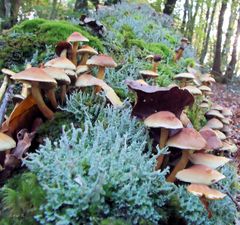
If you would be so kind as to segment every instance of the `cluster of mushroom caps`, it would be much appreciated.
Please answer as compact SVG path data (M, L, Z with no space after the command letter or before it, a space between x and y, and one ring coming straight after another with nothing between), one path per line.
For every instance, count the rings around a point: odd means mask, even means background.
M87 86L96 86L96 92L99 92L102 88L105 92L107 97L113 105L117 106L122 104L120 100L111 87L110 87L103 81L104 77L104 72L106 67L116 67L117 65L111 57L106 55L100 54L90 46L84 45L79 48L79 43L84 42L88 42L89 40L78 32L74 32L68 37L66 41L59 42L56 48L57 57L40 66L40 68L36 67L27 67L24 71L17 73L11 73L11 79L23 83L23 88L21 94L22 100L31 94L36 101L39 109L46 118L51 120L55 116L53 111L57 109L58 105L64 103L66 94L71 87L77 87L79 88ZM96 78L90 74L90 67L97 66L99 70ZM47 106L44 100L46 97L49 101L51 106ZM60 96L56 96L57 86L60 90Z
M191 183L187 188L188 191L199 197L207 209L206 199L222 199L226 195L217 190L209 187L209 186L226 177L215 169L222 166L230 160L229 158L214 155L213 150L218 148L222 145L220 140L212 129L206 128L197 132L194 128L184 127L180 119L179 119L172 113L168 111L159 111L149 116L144 120L144 124L151 129L157 128L161 128L159 144L160 149L166 146L170 147L171 152L178 151L182 151L182 156L174 166L172 169L170 174L167 178L167 182L175 182L177 179L181 181ZM157 164L156 169L163 168L164 161L168 160L167 155L160 155L157 159ZM176 133L175 136L171 134Z

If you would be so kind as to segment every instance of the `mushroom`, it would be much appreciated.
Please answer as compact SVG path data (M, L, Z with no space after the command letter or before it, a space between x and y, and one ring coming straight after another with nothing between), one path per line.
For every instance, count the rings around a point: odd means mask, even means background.
M194 164L198 164L207 166L213 169L215 169L224 165L230 161L230 159L225 157L218 156L212 155L214 154L200 153L194 153L189 156L189 160Z
M139 71L140 75L144 78L147 79L152 78L156 79L155 78L159 77L159 74L153 71L149 70L141 70L143 71Z
M5 92L10 81L10 78L8 78L16 73L8 69L3 69L1 70L4 75L3 83L2 84L0 88L0 102L1 100L2 99Z
M144 120L144 124L148 127L153 128L161 128L160 131L159 147L162 148L164 148L166 144L169 134L169 129L179 129L183 128L183 126L180 120L172 113L168 111L161 111L151 115ZM156 170L160 169L161 165L163 161L164 157L163 155L159 156L158 155L157 161Z
M208 117L211 118L215 117L216 118L223 119L224 117L219 111L215 110L211 110L209 111L205 114L207 118Z
M192 183L199 184L203 184L210 185L219 181L225 178L225 176L217 171L207 166L201 165L194 165L189 168L185 169L184 169L180 171L176 174L176 178L182 181Z
M185 168L188 162L189 155L191 154L191 151L204 149L203 148L206 146L206 142L199 132L192 128L183 128L179 133L173 136L167 141L166 145L170 147L174 147L182 149L182 156L167 179L168 182L174 182L176 178L175 177L178 172L179 171Z
M185 87L187 83L187 82L192 81L196 78L195 77L193 74L189 73L181 73L176 75L175 74L174 79L179 80L180 80L180 87Z
M217 200L222 199L227 195L215 189L210 188L206 185L200 184L192 184L187 187L187 190L194 195L199 197L204 206L208 212L208 215L209 219L212 215L212 214L208 207L209 204L207 200Z
M51 67L47 68L42 69L51 77L57 81L58 86L69 85L71 82L70 78L66 75L63 69L62 69ZM48 90L47 95L49 98L54 109L57 109L58 105L55 94L55 89L53 86L53 88ZM65 99L66 91L67 90L63 88L62 87L60 96L61 100Z
M181 89L186 89L187 90L193 95L202 95L202 94L201 90L194 86L186 86Z
M229 116L233 116L233 114L231 110L227 108L223 108L222 111L222 115L228 117Z
M156 73L157 73L157 68L159 64L162 59L163 58L159 55L154 55L153 60L153 66L152 71Z
M5 151L16 147L16 142L9 136L1 132L0 133L0 151Z
M90 55L96 55L99 53L96 50L91 47L87 45L85 45L81 47L77 52L82 55L80 63L80 65L85 65Z
M54 115L54 114L46 105L42 97L40 89L44 89L47 90L51 88L56 86L57 82L46 73L43 69L33 67L23 71L12 76L12 79L16 80L27 81L31 83L31 92L33 96L37 103L38 107L43 114L47 119L52 119Z
M219 139L221 140L225 140L226 139L226 135L222 132L218 130L214 130L214 131Z
M112 57L106 55L100 54L101 55L96 55L87 60L87 62L86 64L90 66L98 66L99 68L98 75L97 73L97 78L103 80L105 75L105 68L107 67L111 68L115 68L117 65L113 59ZM96 93L100 91L102 89L99 87L98 86L95 90Z
M72 46L69 42L65 41L61 41L60 43L59 41L55 48L55 52L57 56L61 57L65 57L69 59L73 58L72 57Z
M211 109L213 110L222 111L223 109L223 107L221 105L217 104L212 104Z
M219 130L223 128L223 123L219 120L215 118L210 119L207 123L206 126L212 129L216 129Z
M121 107L123 104L120 99L111 87L104 82L103 80L96 78L90 74L82 74L77 80L75 85L77 86L75 87L81 87L94 86L98 86L102 89L103 89L106 95L106 96L112 104L113 106L117 107Z
M72 60L72 61L75 66L77 66L77 52L79 44L79 42L88 42L89 40L81 34L77 32L73 32L67 39L68 42L73 42Z
M203 128L199 131L199 132L205 140L207 144L206 145L204 149L208 151L217 149L221 148L223 144L222 143L221 141L216 134L211 128L205 127Z

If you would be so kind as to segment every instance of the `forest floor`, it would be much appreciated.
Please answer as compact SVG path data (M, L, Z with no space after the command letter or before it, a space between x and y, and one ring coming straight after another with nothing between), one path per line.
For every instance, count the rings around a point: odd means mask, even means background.
M239 88L232 85L226 85L217 83L213 85L212 90L213 92L212 101L217 103L232 110L233 114L231 126L231 131L230 136L238 147L238 150L235 155L237 164L238 164L238 171L240 175L240 90Z

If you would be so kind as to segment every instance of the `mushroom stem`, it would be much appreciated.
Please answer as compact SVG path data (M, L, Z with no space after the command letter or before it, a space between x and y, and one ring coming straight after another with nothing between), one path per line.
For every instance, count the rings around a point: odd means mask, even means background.
M60 88L60 94L61 104L64 104L65 102L66 95L67 89L67 85L62 85Z
M176 179L176 177L175 177L177 173L181 170L183 170L186 166L189 160L188 158L190 153L190 151L188 150L182 150L182 154L181 158L175 166L173 170L169 176L168 176L167 180L168 182L172 182L173 183Z
M158 69L159 62L153 62L153 64L152 71L156 73L157 73L157 67Z
M66 57L67 59L67 49L65 49L61 52L60 57Z
M99 66L99 70L97 76L97 78L103 80L105 76L104 77L105 71L105 67ZM95 89L95 93L97 93L101 91L101 87L99 86L98 85Z
M51 104L55 110L57 109L58 105L55 94L55 92L54 88L51 89L46 92L46 94L47 96L51 103Z
M8 85L9 78L6 76L4 76L4 79L2 84L0 88L0 101L1 101L6 90Z
M33 97L36 101L39 109L43 114L46 118L50 120L53 119L54 115L54 113L48 108L43 100L38 84L38 82L32 82L32 89L31 87Z
M88 60L89 55L90 54L86 53L84 55L83 53L80 63L80 65L86 65L87 60Z
M21 95L26 98L29 94L29 91L28 84L24 83L23 84L21 92Z
M211 218L212 217L212 213L209 208L209 206L208 208L209 204L206 198L204 197L206 196L202 196L198 198L200 198L200 200L204 206L208 213L208 218Z
M161 128L161 130L159 144L160 149L165 147L168 137L169 133L169 130L165 128ZM159 170L161 166L164 159L164 155L161 155L157 157L157 166L156 164L155 170Z
M74 42L73 44L72 59L73 65L74 63L76 67L77 65L77 54L78 46L79 46L78 42Z

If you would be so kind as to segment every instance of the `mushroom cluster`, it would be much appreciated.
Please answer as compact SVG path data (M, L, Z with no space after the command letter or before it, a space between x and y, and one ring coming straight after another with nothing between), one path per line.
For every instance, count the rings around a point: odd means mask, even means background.
M141 81L127 81L127 86L137 94L136 101L133 108L132 114L140 119L144 121L145 126L148 127L150 135L153 139L154 147L162 149L167 146L169 149L169 154L156 154L156 170L163 169L170 166L170 173L166 178L168 182L174 182L181 181L191 183L187 188L188 191L197 196L198 196L208 211L210 217L211 213L208 207L208 200L225 198L225 194L217 190L213 189L209 186L224 178L224 175L217 171L216 169L222 166L231 160L223 156L217 156L215 151L224 148L224 144L218 133L215 131L216 127L223 127L223 122L227 123L229 119L224 117L219 111L213 115L212 112L205 114L211 116L212 120L204 127L199 131L195 130L187 116L183 111L186 106L191 107L194 101L194 96L199 95L194 89L182 87L182 88L177 87L161 88L155 86L147 85ZM185 86L188 81L193 82L195 75L190 73L184 73L176 76ZM213 110L223 110L222 108L213 104ZM213 124L217 120L215 126L209 126L209 124ZM230 113L225 111L226 115L230 115ZM220 121L214 117L220 118Z
M56 57L42 64L38 67L26 66L25 70L17 73L7 69L3 69L4 81L0 89L0 100L9 85L15 82L19 83L22 87L21 94L14 96L15 106L9 117L1 124L0 135L4 141L1 145L3 147L0 151L6 151L0 154L0 165L5 168L6 166L6 159L12 158L14 149L19 142L17 139L18 133L23 129L27 129L28 132L32 131L35 121L42 120L50 120L54 119L54 115L59 105L65 104L65 97L73 90L79 90L79 88L90 86L95 86L95 92L104 91L107 98L112 105L116 107L122 106L122 102L112 88L104 82L104 78L105 68L113 68L117 66L112 57L103 54L99 54L95 49L87 45L80 46L80 43L90 41L79 32L74 32L68 37L66 41L62 41L57 44L55 49ZM98 67L97 78L90 74L91 68L96 66ZM20 156L24 155L24 151ZM11 143L9 145L5 142Z

